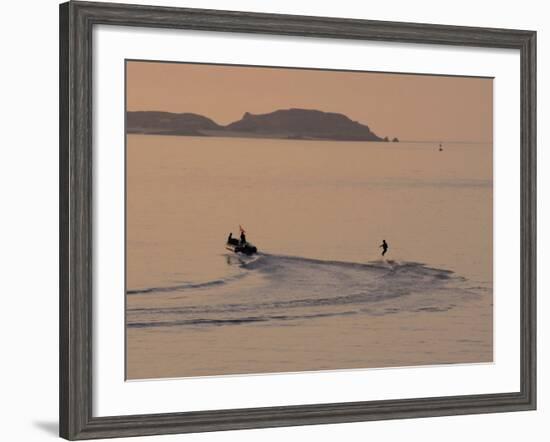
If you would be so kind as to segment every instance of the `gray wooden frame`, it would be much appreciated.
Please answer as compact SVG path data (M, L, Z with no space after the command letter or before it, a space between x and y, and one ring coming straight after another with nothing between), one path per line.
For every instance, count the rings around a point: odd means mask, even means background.
M60 4L60 436L70 440L301 425L527 410L536 409L536 31L480 28L283 15L80 2ZM92 140L92 28L98 24L317 37L518 49L520 53L521 75L521 195L521 330L521 387L520 392L395 400L257 408L142 415L96 417L92 416L92 249L92 177L93 163Z

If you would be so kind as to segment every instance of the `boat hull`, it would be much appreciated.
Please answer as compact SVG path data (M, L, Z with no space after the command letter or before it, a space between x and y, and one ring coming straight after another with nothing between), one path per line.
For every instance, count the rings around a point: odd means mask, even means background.
M227 243L226 245L226 249L235 253L241 253L249 256L257 253L257 249L254 245L247 243L243 245L239 244L238 245L234 244Z

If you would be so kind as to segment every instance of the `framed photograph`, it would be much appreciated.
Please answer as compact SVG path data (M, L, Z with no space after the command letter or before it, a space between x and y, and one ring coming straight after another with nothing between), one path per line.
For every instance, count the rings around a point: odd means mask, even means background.
M528 410L536 408L536 203L536 32L526 31L68 1L60 7L60 436L70 440Z

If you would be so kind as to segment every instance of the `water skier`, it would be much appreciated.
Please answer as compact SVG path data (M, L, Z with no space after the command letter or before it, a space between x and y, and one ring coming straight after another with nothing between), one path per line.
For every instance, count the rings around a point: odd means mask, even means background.
M384 239L379 247L383 249L382 255L383 257L386 253L389 247L387 243Z

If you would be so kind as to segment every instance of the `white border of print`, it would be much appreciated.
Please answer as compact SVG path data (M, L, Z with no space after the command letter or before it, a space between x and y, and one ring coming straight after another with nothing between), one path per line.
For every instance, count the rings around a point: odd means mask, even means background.
M93 30L93 118L94 192L93 373L93 416L104 416L342 402L491 393L516 392L520 390L520 150L520 86L519 51L427 45L348 41L341 40L122 27L98 25ZM124 382L124 367L124 185L124 62L126 58L237 64L485 76L494 77L494 273L495 362L491 364L452 365L391 369L374 369L170 379Z

